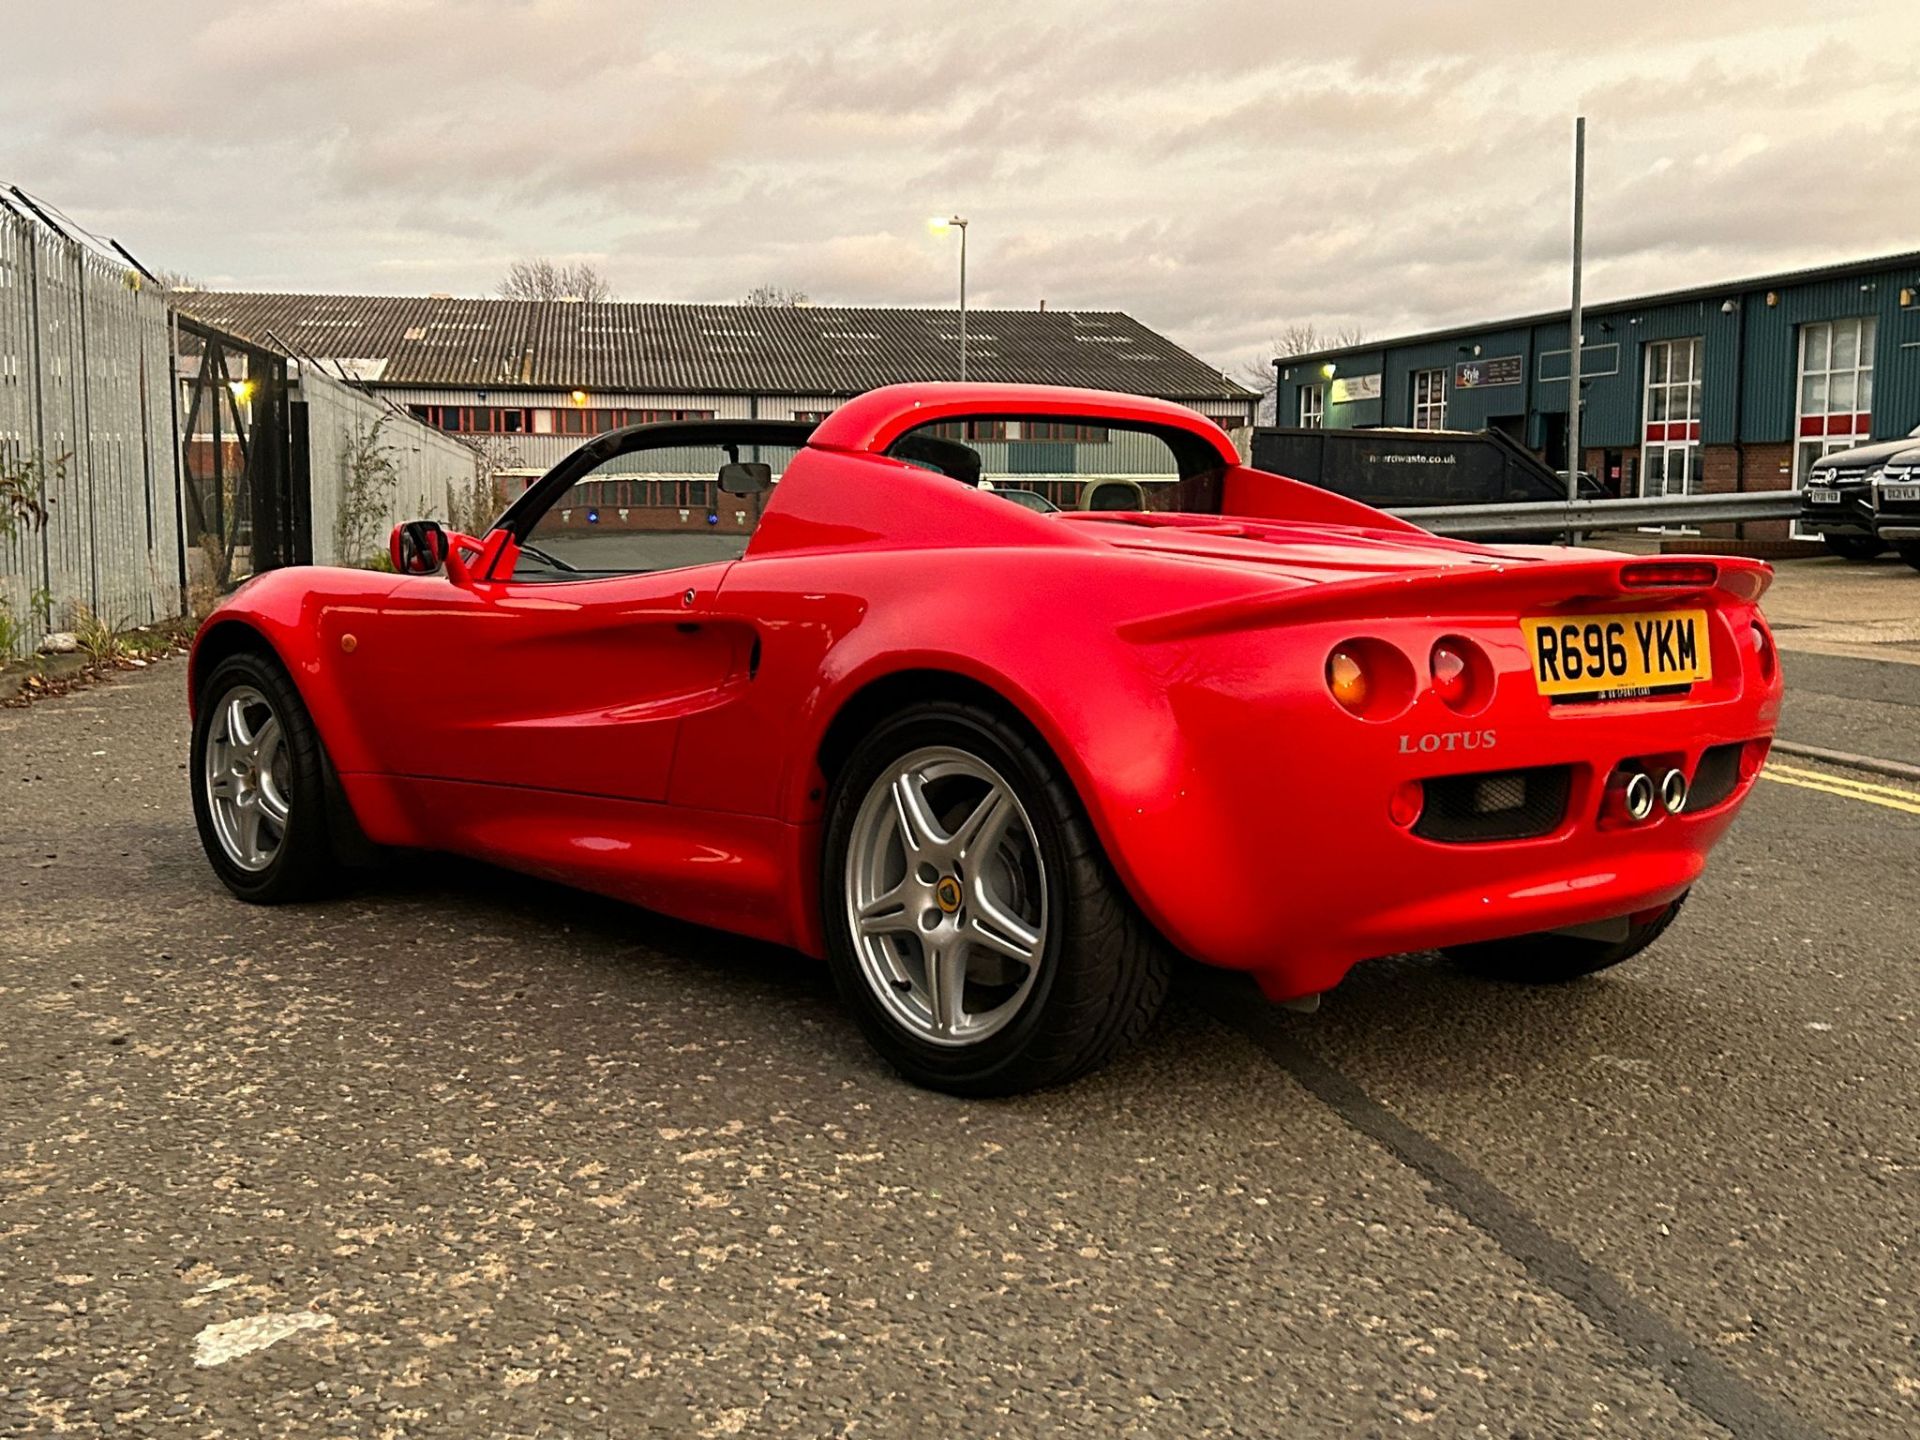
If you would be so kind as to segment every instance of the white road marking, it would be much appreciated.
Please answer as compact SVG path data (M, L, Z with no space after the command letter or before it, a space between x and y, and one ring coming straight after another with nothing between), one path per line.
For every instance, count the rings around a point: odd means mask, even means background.
M1920 792L1861 781L1824 772L1803 769L1770 762L1762 772L1762 778L1776 782L1865 802L1893 810L1920 815Z

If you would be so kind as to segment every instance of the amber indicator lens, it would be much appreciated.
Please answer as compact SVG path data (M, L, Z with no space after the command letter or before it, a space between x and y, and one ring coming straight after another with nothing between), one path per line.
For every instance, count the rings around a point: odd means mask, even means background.
M1368 700L1370 687L1366 670L1357 658L1346 650L1335 650L1329 658L1327 669L1328 685L1335 699L1350 712L1358 714L1364 710Z

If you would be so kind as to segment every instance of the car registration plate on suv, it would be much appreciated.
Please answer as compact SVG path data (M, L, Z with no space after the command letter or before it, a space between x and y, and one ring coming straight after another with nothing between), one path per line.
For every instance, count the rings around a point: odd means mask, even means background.
M1838 489L1820 486L1809 486L1806 491L1807 503L1819 505L1840 504L1841 496Z
M1581 617L1530 617L1521 619L1539 693L1557 699L1621 699L1682 689L1712 677L1707 611L1697 609Z
M1897 483L1883 485L1880 489L1880 497L1884 500L1892 500L1905 502L1920 501L1920 483Z

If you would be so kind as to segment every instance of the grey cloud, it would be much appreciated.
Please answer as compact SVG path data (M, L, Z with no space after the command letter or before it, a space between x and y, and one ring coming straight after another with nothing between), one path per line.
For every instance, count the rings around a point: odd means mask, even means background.
M1297 320L1385 333L1553 307L1566 296L1570 110L1591 114L1590 290L1597 298L1908 246L1920 197L1909 92L1920 65L1906 4L1751 0L1737 9L1637 0L1574 8L1501 0L1374 4L1336 12L1245 0L1119 8L1092 0L993 0L943 7L860 0L815 5L622 3L618 0L149 0L136 28L110 0L75 0L9 17L5 173L149 258L216 282L293 288L486 291L516 254L592 257L629 297L729 299L762 280L797 285L824 302L950 304L956 245L925 233L925 216L956 209L972 217L969 287L978 304L1123 308L1225 366L1262 353L1267 338Z

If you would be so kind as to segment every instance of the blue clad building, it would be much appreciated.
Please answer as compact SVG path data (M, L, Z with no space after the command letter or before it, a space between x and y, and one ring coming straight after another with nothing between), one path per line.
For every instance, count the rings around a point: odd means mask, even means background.
M1920 424L1920 251L1586 306L1582 322L1582 465L1620 496L1797 488L1811 460L1828 452L1907 434ZM1310 426L1500 429L1559 469L1567 465L1569 314L1563 310L1276 359L1278 423ZM1787 539L1785 524L1745 526L1750 539Z

